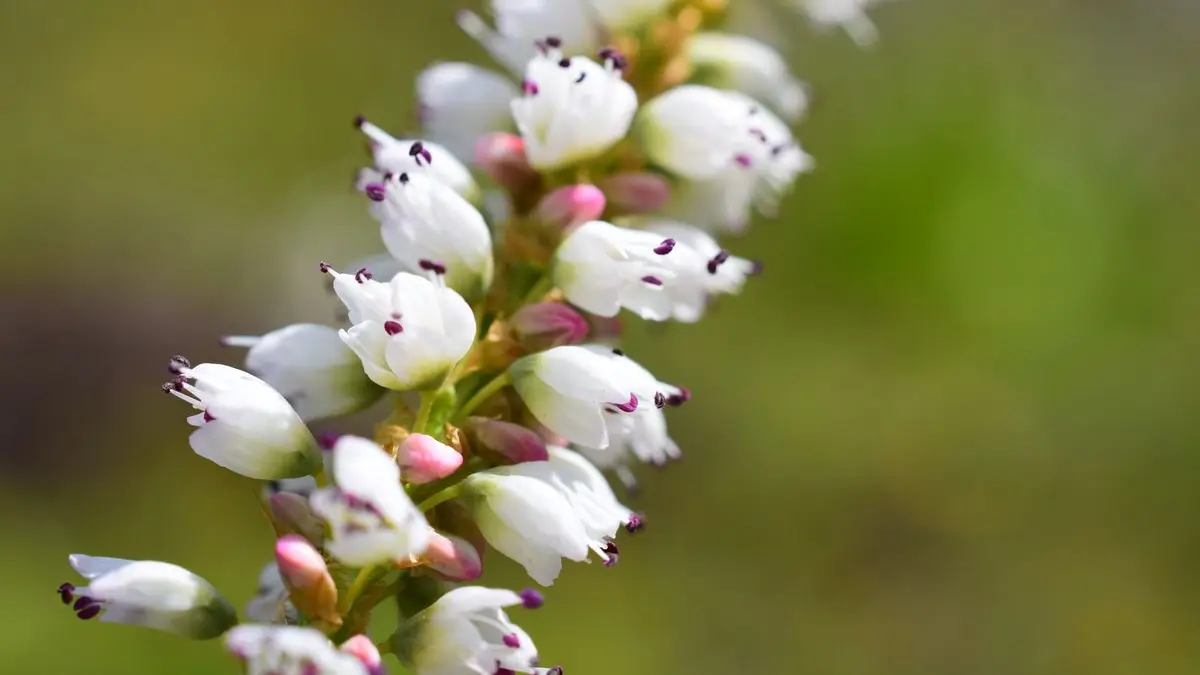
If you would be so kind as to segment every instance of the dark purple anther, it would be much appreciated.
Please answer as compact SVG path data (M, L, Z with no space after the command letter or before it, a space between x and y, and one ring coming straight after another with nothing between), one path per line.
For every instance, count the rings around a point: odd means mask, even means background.
M612 47L604 47L598 51L597 57L601 62L606 64L610 63L615 70L622 71L627 70L628 62L625 56L618 50Z
M523 92L527 95L534 96L539 93L539 89L538 85L534 82L529 80L523 80L522 85Z
M417 164L420 165L422 158L427 165L432 162L432 157L430 151L426 149L421 141L416 141L410 146L409 153L410 157L413 157L417 159Z
M384 327L385 331L389 336L393 336L403 332L403 328L399 322L392 320L384 322Z
M752 164L752 158L748 155L743 153L736 155L734 159L737 164L741 167L745 168L749 168Z
M624 357L625 355L624 351L618 348L613 348L612 351L613 354L620 357Z
M169 372L177 375L181 374L183 370L191 367L191 363L187 358L180 355L171 356L168 367Z
M102 608L99 604L93 604L77 611L77 616L79 619L86 620L94 618L100 613Z
M73 607L74 610L79 611L86 609L96 603L92 598L85 596L81 596L75 600Z
M763 143L766 143L768 139L765 133L761 129L757 128L750 128L749 133Z
M634 534L641 532L645 527L645 521L641 516L635 513L630 515L628 520L624 526L627 532Z
M376 183L370 183L365 186L365 193L373 202L383 202L386 198L386 187L384 184Z
M544 39L544 44L551 48L559 48L562 46L563 42L561 38L555 36L551 36Z
M205 409L202 414L202 418L205 423L213 422L216 418L212 414Z
M658 246L653 249L657 255L668 255L674 248L677 242L672 238L666 238Z
M554 666L547 671L546 675L564 675L564 671L562 667L558 666Z
M355 128L361 128L367 121L364 115L358 114L354 119L354 124Z
M359 269L355 274L355 279L359 284L363 284L366 280L370 280L374 278L367 268L364 267Z
M610 540L605 542L605 546L603 547L602 551L607 558L605 559L603 564L607 567L615 566L619 561L619 550L615 542Z
M764 270L764 264L760 261L751 261L751 267L748 273L751 276L757 276L762 274Z
M564 68L569 68L571 64L570 58L562 58L558 63L559 67Z
M715 275L717 272L719 267L729 259L730 255L728 251L722 249L711 259L707 262L707 269L709 273Z
M544 597L542 593L536 589L530 588L525 588L518 593L522 600L524 607L530 609L538 609L544 605Z
M177 391L181 392L184 391L184 387L185 381L183 377L178 377L173 380L164 383L161 387L164 393L169 393L173 391Z
M399 182L402 184L407 184L409 181L409 177L407 173L401 173L398 178Z
M497 667L493 674L494 675L517 675L515 671L505 668L501 666L497 665Z
M661 409L665 407L666 403L666 398L662 392L656 392L654 397L654 401L656 408Z
M636 410L639 402L636 394L631 394L629 401L625 403L614 404L621 412L630 413Z
M641 281L647 284L654 286L663 286L663 281L657 277L648 275L641 278Z
M582 83L586 78L587 73L585 72L580 72L576 79L573 81L577 84Z
M677 407L690 400L692 395L689 389L685 387L679 387L679 393L668 396L666 402L668 406Z
M514 634L507 634L502 637L503 643L508 647L515 649L519 648L521 644L520 640L518 635Z
M331 264L327 262L323 261L319 263L319 268L322 273L329 273L332 268Z
M443 275L447 272L445 265L437 262L426 259L422 259L417 262L421 270L427 271L431 271L438 275Z
M74 598L73 594L76 588L73 584L67 583L63 583L57 589L63 604L71 604Z
M323 450L327 451L332 450L334 446L341 437L340 433L332 431L324 431L319 434L316 439L319 447Z

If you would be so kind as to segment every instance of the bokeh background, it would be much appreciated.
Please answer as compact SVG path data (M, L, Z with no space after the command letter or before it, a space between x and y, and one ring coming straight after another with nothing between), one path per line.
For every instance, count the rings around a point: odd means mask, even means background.
M620 567L570 566L550 593L548 610L520 615L547 660L575 675L677 673L809 673L825 675L1200 674L1200 366L1200 193L1195 187L1200 149L1200 4L1182 1L1054 0L1043 2L912 0L878 8L882 42L869 51L780 14L768 22L817 96L800 134L819 171L801 179L780 220L758 224L734 249L767 262L767 273L697 326L634 327L626 349L666 379L691 386L697 398L669 418L688 459L662 473L648 472L636 507L649 513L649 531L625 543ZM183 405L158 392L170 354L239 363L215 338L334 316L316 261L347 261L378 250L377 231L349 184L364 155L351 119L360 111L398 133L412 127L412 77L431 60L485 58L451 23L457 3L392 0L252 0L201 2L7 0L0 4L0 319L0 607L0 671L15 673L122 675L235 673L218 643L193 643L148 631L76 621L53 592L70 574L67 552L171 560L207 576L241 606L271 551L270 532L255 508L255 486L191 454ZM524 584L514 567L492 558L489 582Z

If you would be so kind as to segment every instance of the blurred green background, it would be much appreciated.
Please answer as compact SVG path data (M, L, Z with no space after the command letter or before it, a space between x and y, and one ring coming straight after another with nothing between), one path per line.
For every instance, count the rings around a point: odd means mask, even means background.
M880 45L864 52L839 33L817 34L799 17L774 23L817 100L799 134L819 169L801 180L780 221L759 223L733 250L766 261L767 273L697 326L634 327L626 350L668 380L691 386L697 398L669 418L688 460L663 473L648 472L636 506L650 515L647 533L624 542L620 567L569 565L542 612L519 614L549 663L562 663L571 675L678 673L809 673L825 675L1200 674L1200 423L1198 215L1200 6L1190 2L913 0L879 7ZM189 452L184 406L158 392L170 354L239 363L215 344L219 334L261 332L293 321L331 321L335 308L315 267L321 258L344 262L378 250L377 231L349 182L365 155L350 120L360 111L397 133L412 126L412 77L431 60L484 58L452 25L456 3L389 0L250 0L195 3L6 0L0 7L0 253L8 280L0 290L0 528L6 543L0 562L0 671L120 675L236 672L218 643L193 643L149 631L77 621L53 591L70 573L68 552L170 560L204 574L241 606L271 553L269 532L255 505L255 487ZM514 566L492 557L489 582L525 585Z

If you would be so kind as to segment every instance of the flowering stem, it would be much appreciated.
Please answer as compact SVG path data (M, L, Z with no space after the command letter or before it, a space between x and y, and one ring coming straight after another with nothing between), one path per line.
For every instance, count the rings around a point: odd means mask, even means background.
M351 608L356 600L374 579L378 571L378 566L369 566L361 569L344 595L341 603L343 614Z
M548 293L553 289L554 280L552 272L548 270L540 276L533 286L529 291L520 304L522 306L537 303Z
M445 502L455 498L461 493L461 484L455 484L440 491L423 501L418 505L418 509L424 513Z
M420 405L413 427L413 432L418 433L427 433L427 427L429 422L430 416L436 396L436 392L428 391L422 391L420 394Z
M462 421L485 401L493 395L511 383L511 381L507 371L490 381L470 398L462 407L456 416L456 420Z

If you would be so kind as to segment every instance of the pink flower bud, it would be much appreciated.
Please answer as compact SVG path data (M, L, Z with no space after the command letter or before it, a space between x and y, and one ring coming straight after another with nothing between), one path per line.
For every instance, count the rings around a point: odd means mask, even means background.
M360 634L350 638L340 646L340 650L353 656L365 665L368 672L373 675L383 673L382 657L378 649L368 636Z
M319 546L323 543L325 531L323 521L313 513L306 498L298 494L290 492L278 492L269 498L268 505L278 534L295 534L303 537L315 545Z
M606 202L604 193L594 185L580 184L561 187L546 195L536 206L533 214L535 218L546 226L555 229L567 231L585 222L597 219L604 213Z
M509 463L516 464L533 461L547 461L549 457L546 444L538 434L527 428L513 423L482 417L469 417L466 423L468 438L473 448L490 451Z
M525 154L524 143L521 137L513 134L497 132L482 137L475 143L474 154L474 163L494 181L513 193L523 192L540 180L539 174L528 162Z
M587 336L590 327L587 321L579 312L565 304L554 302L543 302L526 306L511 317L510 324L521 347L530 352L540 351L563 345L574 345L582 343Z
M286 535L277 541L275 549L276 561L283 581L289 592L291 601L301 612L315 619L336 626L342 623L337 607L337 592L335 584L320 553L305 539L298 535Z
M397 460L402 470L402 476L406 482L417 484L426 483L446 477L453 473L462 465L463 459L461 454L454 449L425 434L410 434L398 447Z
M613 207L624 214L641 214L655 212L665 206L670 197L670 183L664 176L648 172L618 174L601 181L600 185Z
M482 558L474 546L464 539L453 535L447 535L434 532L422 561L429 567L450 581L468 581L476 579L482 575L483 567Z

